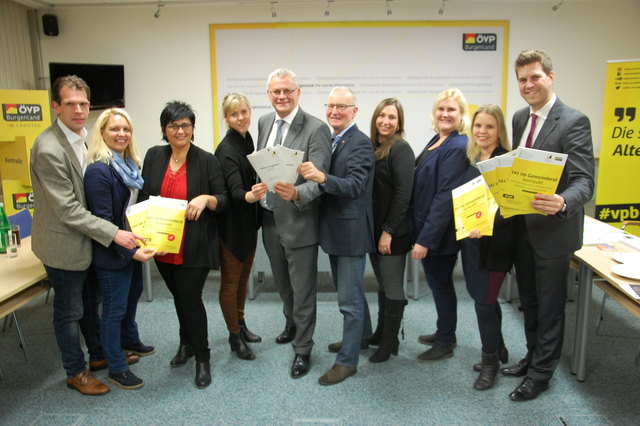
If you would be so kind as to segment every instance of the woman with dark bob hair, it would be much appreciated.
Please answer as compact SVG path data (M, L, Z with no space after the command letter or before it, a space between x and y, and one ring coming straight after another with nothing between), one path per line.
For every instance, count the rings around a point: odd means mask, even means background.
M184 365L194 354L196 359L196 372L195 383L198 388L206 388L211 382L208 339L207 318L202 296L203 289L209 270L219 267L219 257L216 215L225 209L228 201L221 167L217 159L210 153L194 145L195 114L190 105L179 101L168 102L160 115L160 121L163 138L169 144L149 149L144 160L142 173L144 184L140 201L152 196L160 196L188 201L185 213L185 224L183 238L179 253L154 257L157 267L173 297L179 324L180 344L177 353L169 363L173 367Z

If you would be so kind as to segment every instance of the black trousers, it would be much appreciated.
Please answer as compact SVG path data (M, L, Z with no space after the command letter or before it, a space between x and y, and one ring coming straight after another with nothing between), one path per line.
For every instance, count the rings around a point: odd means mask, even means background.
M173 297L179 324L180 344L192 346L196 361L201 362L210 360L210 352L208 342L208 335L207 316L202 297L203 288L209 272L209 268L187 268L182 266L155 261L158 269Z
M524 315L524 323L527 346L527 358L531 362L527 374L531 379L544 381L550 379L560 359L564 337L565 311L568 271L572 254L564 256L552 258L543 257L544 253L537 253L531 243L524 218L520 216L517 222L518 239L516 245L515 267L519 294Z

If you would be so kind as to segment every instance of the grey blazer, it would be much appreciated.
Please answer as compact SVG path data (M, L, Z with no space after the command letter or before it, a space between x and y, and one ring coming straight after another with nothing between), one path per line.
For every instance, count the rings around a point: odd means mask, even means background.
M320 190L315 182L305 180L299 175L295 184L299 195L299 200L295 202L288 202L277 196L269 198L274 202L272 208L276 225L283 245L288 248L304 247L318 242L318 213ZM331 139L329 127L319 119L305 112L300 107L292 122L286 137L282 144L289 148L304 151L303 161L312 161L317 168L324 172L328 172L331 159ZM265 148L271 130L276 116L275 111L260 117L258 125L258 139L257 146L258 150Z
M533 148L542 150L569 154L556 193L564 198L567 206L566 212L553 215L530 214L524 215L532 245L537 254L544 258L551 258L571 254L582 246L584 206L592 197L594 188L594 167L593 146L589 119L582 113L562 103L560 99L556 99L545 122L533 144ZM521 139L529 117L530 108L526 107L513 114L513 146L516 147Z
M34 214L32 228L32 250L44 265L62 270L79 271L89 268L92 257L92 238L107 247L112 242L118 229L116 225L92 215L86 208L86 204L81 166L65 135L56 122L37 137L31 149L30 164L30 171L34 195Z

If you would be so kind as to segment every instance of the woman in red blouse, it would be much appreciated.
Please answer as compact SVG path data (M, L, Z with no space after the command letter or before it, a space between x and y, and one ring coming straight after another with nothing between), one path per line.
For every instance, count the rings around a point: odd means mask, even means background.
M185 216L185 225L182 243L178 253L155 257L155 261L160 273L173 296L179 323L180 347L170 363L172 367L184 365L194 354L196 359L196 373L195 382L198 388L206 388L211 382L208 339L207 318L202 296L203 288L210 269L219 268L219 257L216 215L225 209L228 200L221 168L217 159L210 153L194 145L195 114L190 105L177 101L168 102L161 114L160 119L163 138L169 145L152 147L145 156L142 174L145 181L140 200L155 196L188 200Z

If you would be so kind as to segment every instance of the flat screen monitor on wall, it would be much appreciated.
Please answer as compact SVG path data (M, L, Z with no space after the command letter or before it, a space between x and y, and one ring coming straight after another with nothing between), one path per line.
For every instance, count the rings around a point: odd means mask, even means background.
M49 69L51 85L59 76L76 75L84 79L89 86L91 91L91 97L90 102L92 110L104 109L112 107L124 107L124 65L85 64L65 63L49 63Z

